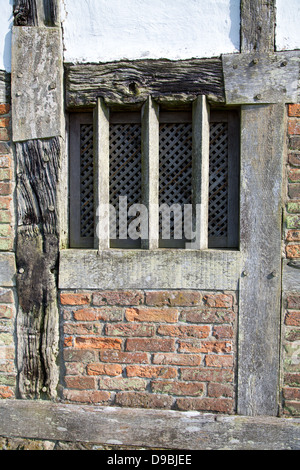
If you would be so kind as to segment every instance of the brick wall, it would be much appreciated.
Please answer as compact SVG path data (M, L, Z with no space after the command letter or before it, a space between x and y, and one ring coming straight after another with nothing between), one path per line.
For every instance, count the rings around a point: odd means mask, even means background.
M63 397L65 401L76 402L85 402L117 406L211 411L226 413L233 413L235 409L235 362L237 309L235 293L217 293L193 291L171 291L71 292L62 292L60 297L64 340L64 364Z
M14 207L13 202L14 180L14 172L13 157L11 149L10 137L11 133L11 109L9 103L0 103L0 253L14 251ZM5 286L0 286L0 398L14 398L16 381L15 354L14 329L15 327L15 294L13 288L9 288Z

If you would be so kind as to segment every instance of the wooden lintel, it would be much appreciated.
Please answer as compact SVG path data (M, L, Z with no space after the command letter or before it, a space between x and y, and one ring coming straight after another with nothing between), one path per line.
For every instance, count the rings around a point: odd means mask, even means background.
M224 98L222 67L221 59L196 59L183 61L159 60L147 60L125 61L101 64L65 64L66 88L66 108L83 107L92 107L96 105L97 97L102 96L107 105L143 104L150 94L156 101L161 103L193 101L197 95L207 95L212 101L223 102Z
M4 400L0 402L0 435L7 438L19 438L55 441L91 443L129 448L133 447L150 449L197 450L300 450L300 420L296 418L288 418L231 416L196 412L188 412L104 407L88 405L77 405L36 401L32 402L25 401Z
M298 101L300 61L300 51L284 51L286 52L268 53L251 53L223 55L222 58L224 77L224 83L226 100L226 104L231 105L253 104L294 103Z

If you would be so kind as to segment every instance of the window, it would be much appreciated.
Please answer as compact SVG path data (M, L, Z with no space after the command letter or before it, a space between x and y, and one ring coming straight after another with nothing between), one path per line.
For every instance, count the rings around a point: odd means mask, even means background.
M238 248L239 228L239 116L236 110L207 110L205 97L199 97L188 109L173 111L160 108L150 98L140 112L120 111L116 112L109 110L101 99L94 113L72 113L70 117L70 247L75 248L168 248L186 248L191 241L191 232L195 235L200 229L198 248ZM146 218L146 230L141 227ZM199 215L195 209L198 204L200 208ZM201 227L196 224L198 214ZM141 214L145 206L146 212Z

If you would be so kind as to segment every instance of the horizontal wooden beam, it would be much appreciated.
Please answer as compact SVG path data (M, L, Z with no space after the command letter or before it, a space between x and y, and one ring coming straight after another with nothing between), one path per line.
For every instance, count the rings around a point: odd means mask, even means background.
M222 59L224 75L224 83L225 89L226 105L257 104L292 103L298 102L300 62L300 51L285 51L287 52L258 54L256 53L251 53L223 55Z
M181 250L177 249L171 250L109 250L98 253L94 250L71 250L60 251L59 284L60 289L121 289L125 288L156 289L182 289L237 290L240 276L240 253L236 251L202 250Z
M206 450L300 450L300 419L294 418L286 419L282 418L231 416L194 412L188 412L119 408L51 403L52 402L2 400L0 404L0 436L8 438L21 438L53 441L84 442L107 445L142 447L147 449Z
M107 105L128 104L143 104L150 94L156 101L168 103L181 103L193 101L197 95L207 95L212 101L223 102L224 98L222 67L221 59L216 59L196 59L183 61L157 60L147 60L125 61L101 64L65 64L66 88L66 104L68 108L77 107L88 107L95 106L99 96L103 97Z

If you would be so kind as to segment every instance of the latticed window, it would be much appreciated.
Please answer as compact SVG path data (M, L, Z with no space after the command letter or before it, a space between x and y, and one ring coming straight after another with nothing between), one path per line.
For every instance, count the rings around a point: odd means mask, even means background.
M181 111L166 111L149 101L140 112L111 112L100 100L96 113L74 113L70 117L70 246L76 248L186 248L197 230L201 230L200 241L195 248L237 248L239 229L239 117L236 111L210 110L207 128L203 124L203 115L194 103L193 109ZM200 208L198 215L196 208L197 203ZM146 230L142 226L146 218ZM201 227L197 229L197 221Z

